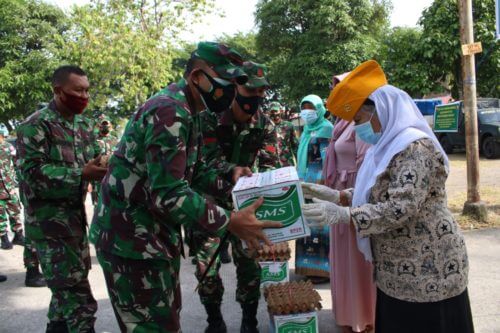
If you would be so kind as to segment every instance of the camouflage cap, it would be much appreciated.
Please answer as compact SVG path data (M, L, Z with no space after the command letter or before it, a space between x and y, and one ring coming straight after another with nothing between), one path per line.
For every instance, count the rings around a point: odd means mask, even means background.
M105 122L111 123L111 119L105 115L103 114L101 114L98 118L98 123L101 124Z
M279 102L272 102L271 104L270 102L269 110L272 111L281 111L282 109L282 107Z
M248 76L249 77L248 81L245 86L250 88L269 87L270 85L265 76L267 75L267 67L261 64L259 64L249 61L243 62L243 69Z
M243 59L237 51L221 43L211 42L199 42L196 49L190 57L204 60L221 78L228 79L236 79L237 84L243 84L248 81L248 77L242 69Z

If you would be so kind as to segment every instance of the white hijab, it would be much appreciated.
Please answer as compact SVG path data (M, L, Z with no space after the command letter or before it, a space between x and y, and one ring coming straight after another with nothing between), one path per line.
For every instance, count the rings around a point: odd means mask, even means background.
M432 140L437 149L441 151L448 173L449 165L448 158L428 124L409 95L405 92L391 85L384 85L373 92L369 97L375 104L377 114L382 127L382 135L377 144L369 148L366 154L363 162L358 172L355 185L352 206L357 207L367 203L372 189L378 176L385 171L388 165L395 155L404 150L414 141L424 138L428 138ZM366 260L372 261L371 245L368 237L363 238L358 236L357 241L359 250L363 253Z

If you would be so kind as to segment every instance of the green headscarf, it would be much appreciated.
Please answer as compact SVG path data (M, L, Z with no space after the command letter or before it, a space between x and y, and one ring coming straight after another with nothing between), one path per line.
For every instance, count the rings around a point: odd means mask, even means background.
M300 178L304 178L307 168L307 155L309 143L312 137L326 138L330 139L333 131L333 125L327 119L323 118L327 111L324 106L322 99L316 95L308 95L301 100L300 107L306 102L308 102L315 106L318 118L313 124L305 125L301 136L298 151L298 160L297 169Z

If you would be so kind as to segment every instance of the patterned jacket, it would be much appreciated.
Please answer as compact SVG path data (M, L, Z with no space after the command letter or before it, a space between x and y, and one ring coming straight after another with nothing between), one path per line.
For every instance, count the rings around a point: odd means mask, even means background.
M412 302L434 302L453 297L462 293L466 289L469 266L464 239L457 224L447 207L445 184L447 175L442 155L429 139L422 139L413 143L403 151L393 157L385 172L379 175L370 195L370 203L352 209L351 214L359 235L370 237L373 252L375 280L378 288L391 297Z
M16 152L15 148L8 142L4 140L0 145L0 200L7 199L12 195L12 191L17 187L16 180L16 174L13 161L13 156Z
M27 118L17 129L17 145L18 163L20 170L20 189L26 216L25 215L26 233L30 239L60 238L82 236L86 231L86 220L84 204L88 183L83 181L81 177L84 165L96 156L99 150L92 129L90 121L80 115L75 115L73 121L65 120L57 110L54 100L49 105L37 111Z
M208 165L222 171L231 180L232 170L235 166L246 166L260 172L271 170L279 163L277 152L277 139L274 130L274 125L270 119L260 111L256 113L249 123L239 124L233 119L232 111L228 110L219 115L206 110L200 114L203 132L203 146L202 153Z
M234 121L232 111L228 110L219 115L206 110L200 114L203 137L202 155L204 163L210 168L220 175L224 182L221 186L232 190L232 172L235 166L245 166L260 172L274 169L279 162L277 152L277 145L274 125L270 119L260 111L255 114L250 123L239 124ZM224 197L200 190L211 197L225 207L232 208L232 202L230 190L224 193ZM195 185L198 190L198 184Z
M205 199L191 188L190 184L195 181L204 192L230 191L221 187L216 174L202 163L198 148L201 143L199 116L191 111L187 82L183 79L176 84L172 84L151 98L132 116L127 125L122 138L109 161L109 170L102 182L102 188L90 233L90 238L98 250L133 259L158 259L169 260L180 256L181 235L179 231L181 224L191 227L197 224L212 234L222 235L229 220L230 212ZM195 179L195 174L199 175L200 179Z
M280 161L280 165L277 167L296 166L296 156L298 148L299 143L295 133L294 127L292 123L287 121L282 120L279 124L275 125L277 135L278 151Z
M108 155L112 153L113 150L116 146L118 142L117 138L110 134L109 134L105 136L98 135L97 138L97 142L100 148L100 154L104 155Z

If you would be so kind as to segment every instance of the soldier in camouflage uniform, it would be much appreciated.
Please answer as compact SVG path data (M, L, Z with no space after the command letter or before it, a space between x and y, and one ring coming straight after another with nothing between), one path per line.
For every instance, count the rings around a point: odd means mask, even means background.
M273 102L270 106L269 110L270 116L274 123L277 136L278 144L278 153L281 167L292 166L296 166L296 155L298 148L298 141L295 132L293 124L290 122L282 119L283 111L281 105L277 102Z
M246 77L238 66L242 61L238 53L221 44L205 42L199 44L187 64L184 78L160 91L137 110L127 124L123 136L109 161L109 170L104 179L90 232L91 241L95 244L98 260L103 269L108 291L120 328L124 332L180 332L179 314L181 307L179 276L181 250L182 246L180 228L182 224L189 229L197 224L213 235L221 235L228 230L249 242L252 247L258 247L260 239L269 243L262 231L263 227L276 226L280 224L258 222L254 214L255 210L263 201L258 201L253 206L239 212L233 212L218 206L191 189L190 184L195 181L204 191L219 196L229 196L230 188L224 187L214 170L209 170L200 158L201 132L199 114L206 106L216 113L228 107L234 98L235 90L233 80L245 81ZM238 175L242 170L234 168L233 175Z
M1 248L7 250L14 248L7 235L9 223L14 235L13 243L17 245L24 245L23 226L20 220L20 209L19 200L15 192L15 188L17 187L13 159L15 156L15 148L8 142L4 139L8 136L8 132L4 128L0 132L0 226Z
M25 223L26 235L31 239L38 253L43 274L52 293L48 314L50 322L47 326L47 332L94 332L95 313L97 309L97 303L91 293L88 277L91 261L86 230L87 225L84 202L89 181L97 181L105 175L107 169L99 167L96 157L99 151L92 129L90 120L81 116L88 102L88 92L89 84L85 73L77 66L62 66L54 72L52 80L54 99L45 107L28 117L18 128L17 134L18 162L20 169L20 188L25 209Z
M208 110L201 113L201 119L204 143L202 153L207 165L220 171L225 177L225 182L231 185L228 171L236 166L245 167L261 172L273 169L279 164L276 138L272 121L263 113L261 107L266 90L269 85L265 77L266 68L262 65L251 62L245 62L243 67L250 80L244 85L238 85L238 93L231 108L220 114L215 114ZM257 261L250 256L243 248L240 240L230 235L229 239L232 245L233 255L237 271L237 283L236 300L242 305L243 317L241 328L241 332L257 332L257 324L256 315L260 293L260 281L261 269ZM208 318L208 326L206 332L225 332L226 328L220 310L224 288L218 272L220 267L220 258L217 257L199 290L200 300L207 310ZM200 229L194 229L193 234L197 264L196 277L200 280L217 248L219 243L219 239L210 237ZM229 209L233 207L231 197L215 197L216 201Z
M110 119L103 115L99 116L99 128L97 136L97 142L100 148L100 156L110 155L117 144L118 140L113 134L113 129L112 124ZM100 191L100 182L93 182L91 195L93 206L97 204L98 195Z

